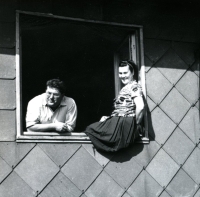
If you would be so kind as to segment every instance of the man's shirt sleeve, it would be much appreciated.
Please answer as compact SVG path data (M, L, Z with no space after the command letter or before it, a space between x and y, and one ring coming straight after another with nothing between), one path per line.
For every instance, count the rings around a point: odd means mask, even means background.
M77 107L75 101L73 101L73 103L71 107L67 113L66 115L66 119L65 123L67 124L68 128L68 129L70 132L73 131L76 125L77 113Z
M35 99L32 99L28 104L26 118L26 128L28 128L38 123L40 123L40 118L39 120L40 114L40 106L39 108L38 104Z

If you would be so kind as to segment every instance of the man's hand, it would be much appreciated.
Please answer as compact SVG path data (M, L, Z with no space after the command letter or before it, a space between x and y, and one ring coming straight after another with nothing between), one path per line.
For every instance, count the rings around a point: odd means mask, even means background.
M59 122L53 123L55 124L54 127L55 125L55 130L58 132L67 132L68 131L68 127L65 123Z

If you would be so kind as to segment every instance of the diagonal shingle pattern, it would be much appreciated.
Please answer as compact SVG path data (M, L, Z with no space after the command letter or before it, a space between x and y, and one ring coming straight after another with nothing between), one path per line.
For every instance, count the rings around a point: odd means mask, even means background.
M16 144L14 141L0 142L0 196L17 197L30 197L34 196L45 197L110 197L175 197L179 196L198 197L200 194L199 183L200 185L200 145L199 141L200 137L199 121L199 87L198 83L199 79L198 62L196 58L193 54L197 48L196 44L176 42L164 41L153 39L145 39L145 46L146 77L147 91L147 101L149 109L149 115L148 119L149 127L150 144L145 145L141 144L135 144L124 150L114 153L105 153L99 152L93 148L92 144L37 144ZM8 103L8 108L12 110L13 106ZM10 116L10 111L4 112ZM160 37L165 36L161 32Z

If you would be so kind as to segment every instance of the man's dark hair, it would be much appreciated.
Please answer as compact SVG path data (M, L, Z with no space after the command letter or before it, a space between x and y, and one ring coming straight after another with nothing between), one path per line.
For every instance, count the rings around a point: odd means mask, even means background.
M64 82L59 79L52 79L48 81L47 80L46 86L51 88L55 88L59 90L61 94L64 94L66 90L66 86L65 86Z

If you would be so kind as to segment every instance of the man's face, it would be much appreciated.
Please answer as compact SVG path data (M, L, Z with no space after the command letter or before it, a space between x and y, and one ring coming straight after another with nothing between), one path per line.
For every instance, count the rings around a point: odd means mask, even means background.
M133 74L135 73L131 73L131 72L128 65L127 66L121 67L119 67L119 77L124 85L128 84L129 82L133 80Z
M62 95L59 90L56 88L47 87L46 92L46 101L48 106L52 108L55 108L59 106L61 101L63 97L63 93Z

